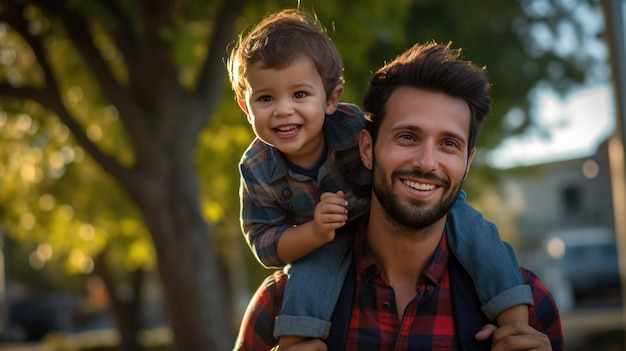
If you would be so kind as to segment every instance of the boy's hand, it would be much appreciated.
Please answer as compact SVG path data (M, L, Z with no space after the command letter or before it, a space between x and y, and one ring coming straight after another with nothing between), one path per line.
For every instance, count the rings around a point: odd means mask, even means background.
M322 340L318 339L310 339L303 341L285 348L279 347L272 348L271 351L327 351L327 346Z
M480 341L485 340L493 335L492 346L492 351L512 351L521 350L548 351L552 350L548 336L540 332L527 324L517 321L506 324L500 327L490 324L485 325L482 330L476 334L476 339Z
M319 238L325 242L329 242L333 240L335 236L335 230L344 226L347 220L347 208L348 202L345 200L343 191L339 191L336 193L328 192L321 194L320 201L315 208L314 217L314 225L315 231Z

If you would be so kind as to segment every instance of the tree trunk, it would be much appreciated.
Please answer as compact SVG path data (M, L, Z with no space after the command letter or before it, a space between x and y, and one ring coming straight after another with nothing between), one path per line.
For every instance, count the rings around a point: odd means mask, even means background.
M169 324L175 336L175 351L226 351L232 348L234 337L231 327L231 316L225 302L223 280L220 275L219 263L215 253L214 243L210 239L210 229L201 214L197 181L195 176L185 177L181 169L185 169L193 174L195 167L189 165L169 170L167 177L160 177L151 175L143 185L152 182L153 188L142 192L143 197L139 203L154 241L165 302L165 308ZM179 163L182 159L170 156L169 160ZM153 181L156 179L169 179L169 182Z
M96 270L103 280L109 294L111 303L111 308L120 338L118 349L120 351L141 351L143 350L137 339L138 333L141 329L142 301L141 292L145 276L144 271L139 269L132 272L132 295L126 300L122 300L116 292L117 288L117 283L110 272L106 260L106 250L97 258Z

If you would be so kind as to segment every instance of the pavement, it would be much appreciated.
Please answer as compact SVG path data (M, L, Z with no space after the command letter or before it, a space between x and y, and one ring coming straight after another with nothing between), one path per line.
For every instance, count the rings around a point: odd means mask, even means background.
M568 351L587 351L591 350L596 351L626 351L625 320L624 312L621 307L612 306L575 310L570 312L562 313L561 318L566 347ZM598 338L600 338L600 344Z

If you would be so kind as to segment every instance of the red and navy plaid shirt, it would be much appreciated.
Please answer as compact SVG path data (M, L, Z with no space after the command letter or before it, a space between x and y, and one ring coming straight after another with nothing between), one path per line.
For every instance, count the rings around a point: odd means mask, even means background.
M457 350L449 278L447 269L449 253L445 234L431 262L425 269L415 285L416 295L406 307L404 314L396 309L395 294L387 279L379 268L366 241L361 235L355 243L355 251L360 259L356 263L356 275L355 296L346 350L408 350L410 345L410 350Z
M449 251L445 234L431 262L425 269L416 284L416 296L407 306L402 320L395 306L394 293L378 266L365 239L365 225L368 220L363 220L355 237L356 277L355 294L345 350L349 351L358 350L374 351L379 350L426 350L433 351L458 350L448 272ZM277 344L277 340L273 337L274 321L280 310L284 289L287 278L282 272L278 271L264 282L251 301L241 326L240 333L234 349L260 351L269 350ZM558 312L550 293L532 272L522 269L523 278L533 291L534 305L529 308L529 324L549 337L553 345L563 346L563 335ZM468 286L468 290L474 287Z

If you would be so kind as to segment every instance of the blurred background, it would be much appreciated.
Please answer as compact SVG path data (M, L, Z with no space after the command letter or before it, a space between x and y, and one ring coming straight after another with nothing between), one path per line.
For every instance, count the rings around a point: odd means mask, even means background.
M626 183L624 147L624 108L626 101L624 0L484 0L471 2L450 0L355 1L136 0L3 0L0 4L0 298L0 350L230 350L246 303L269 271L262 269L246 246L238 225L238 160L254 134L236 104L226 76L226 58L236 38L267 15L286 7L297 7L314 12L342 53L345 66L346 92L343 100L360 104L370 73L416 42L435 41L463 49L464 58L486 67L493 86L494 107L483 129L470 175L464 186L470 202L498 226L502 237L514 246L521 264L534 270L553 293L561 312L568 350L625 350L622 282L626 271Z

